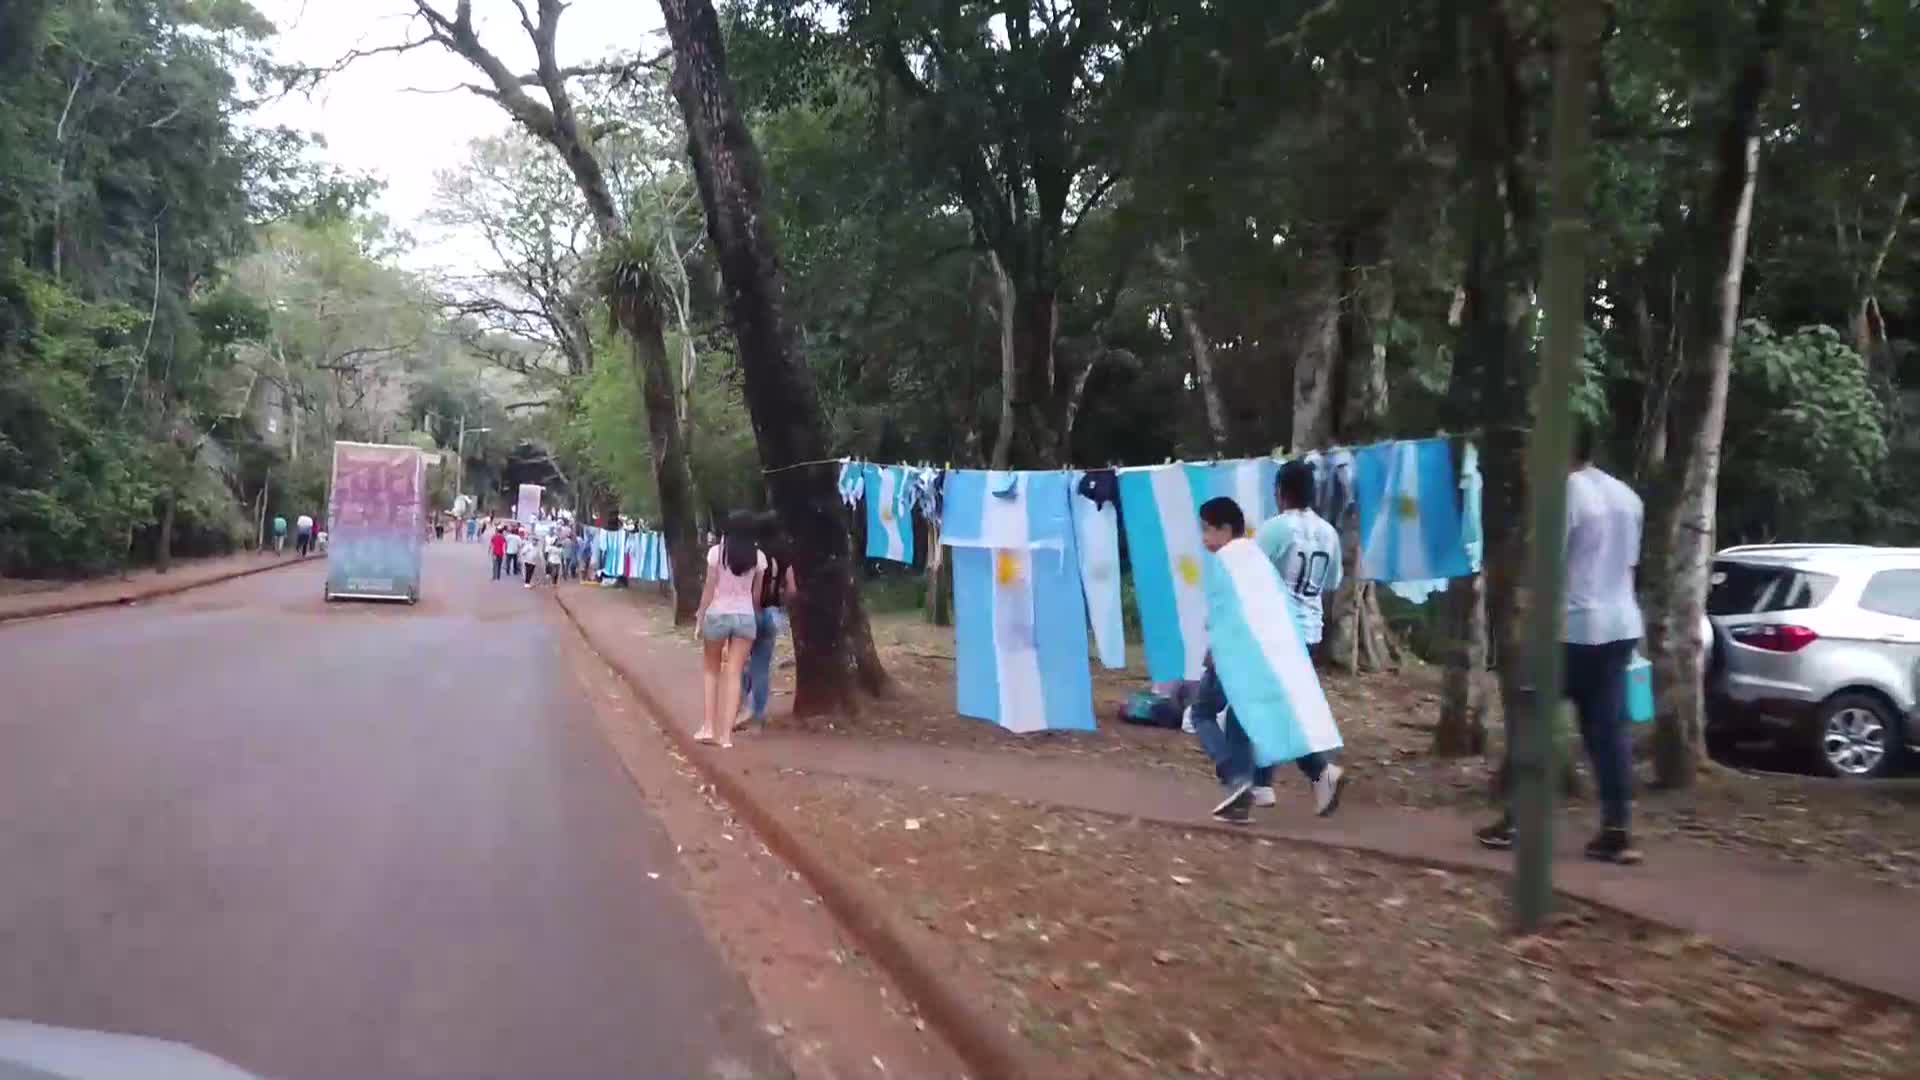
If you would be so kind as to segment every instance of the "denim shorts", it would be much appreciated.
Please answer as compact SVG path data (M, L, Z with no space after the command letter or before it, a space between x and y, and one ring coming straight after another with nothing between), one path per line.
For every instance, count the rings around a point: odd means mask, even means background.
M757 630L755 616L750 614L716 613L710 612L704 616L701 628L701 637L708 642L722 642L736 638L751 642L755 639Z

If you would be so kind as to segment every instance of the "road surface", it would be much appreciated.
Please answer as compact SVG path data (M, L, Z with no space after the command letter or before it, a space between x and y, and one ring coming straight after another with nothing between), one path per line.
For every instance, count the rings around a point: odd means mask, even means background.
M323 560L134 607L0 627L0 1017L179 1040L271 1077L759 1077L783 1073L742 980L726 966L671 883L674 849L600 739L560 651L571 630L544 595L488 580L480 545L429 544L422 601L417 607L322 602Z

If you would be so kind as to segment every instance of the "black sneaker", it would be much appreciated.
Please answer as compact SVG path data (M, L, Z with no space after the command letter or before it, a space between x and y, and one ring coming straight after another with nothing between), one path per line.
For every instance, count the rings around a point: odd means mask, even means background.
M1513 846L1514 832L1513 825L1510 819L1504 817L1497 822L1477 830L1474 835L1477 841L1484 847L1497 850L1507 850Z
M1638 864L1642 857L1640 851L1633 846L1629 832L1621 828L1603 828L1585 847L1585 855L1591 859L1625 865Z
M1212 815L1215 820L1231 824L1248 824L1251 819L1251 810L1253 803L1251 785L1240 785L1236 789L1238 793L1216 807Z
M1239 782L1227 784L1224 789L1226 794L1213 809L1213 814L1217 816L1244 797L1249 806L1253 803L1251 794L1254 786L1249 779Z

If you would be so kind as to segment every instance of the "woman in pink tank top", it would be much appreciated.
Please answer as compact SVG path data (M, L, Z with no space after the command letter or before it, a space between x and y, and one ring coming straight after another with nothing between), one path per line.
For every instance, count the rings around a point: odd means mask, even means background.
M741 676L757 631L757 613L760 579L766 568L766 559L755 545L751 523L741 514L730 516L721 542L708 549L707 572L697 623L704 646L703 669L704 717L695 739L725 748L731 747L732 719L739 706Z

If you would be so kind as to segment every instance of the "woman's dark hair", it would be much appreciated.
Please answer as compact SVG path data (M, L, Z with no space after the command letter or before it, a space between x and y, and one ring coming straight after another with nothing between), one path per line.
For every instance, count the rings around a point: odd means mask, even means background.
M729 516L725 523L722 544L722 560L729 572L737 576L746 574L754 568L756 561L755 528L752 518L746 514L736 513Z
M1237 502L1228 497L1222 496L1207 500L1199 509L1199 515L1204 523L1210 527L1227 529L1237 536L1243 534L1246 528L1244 515Z

